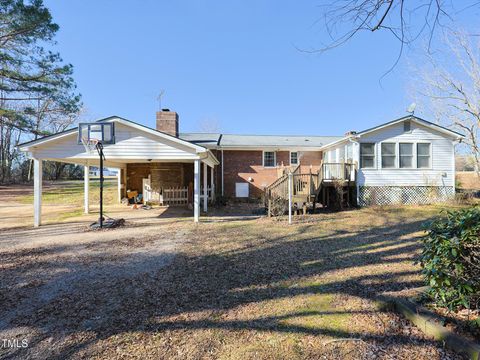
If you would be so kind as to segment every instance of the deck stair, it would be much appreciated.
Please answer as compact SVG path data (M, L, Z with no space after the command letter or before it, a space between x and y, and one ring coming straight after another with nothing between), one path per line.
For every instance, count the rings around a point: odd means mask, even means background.
M346 188L346 201L349 205L352 201L351 200L352 189L355 188L356 170L355 164L349 163L322 163L318 172L300 173L300 165L293 169L292 174L291 195L292 193L292 205L295 212L301 209L305 215L308 206L312 206L314 211L317 203L319 203L324 207L329 206L331 192L335 191L335 187L340 185ZM274 216L282 214L288 211L289 182L288 180L289 174L285 173L265 189L265 200L269 216Z

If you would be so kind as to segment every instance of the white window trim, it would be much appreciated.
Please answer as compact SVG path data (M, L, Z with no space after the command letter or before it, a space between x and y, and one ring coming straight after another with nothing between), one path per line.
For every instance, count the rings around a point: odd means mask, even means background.
M397 168L400 170L416 170L417 168L416 146L416 143L411 141L399 141L397 142L398 152L398 164ZM412 146L412 167L400 167L400 156L401 158L400 149L400 144L411 144Z
M289 151L289 164L292 165L298 165L299 163L300 158L299 154L300 155L298 151ZM296 163L292 163L291 155L292 153L296 153L297 155L297 161Z
M395 169L399 168L399 143L394 141L384 141L379 143L379 154L380 152L379 161L380 161L379 165L380 169ZM394 167L383 167L383 161L382 144L385 144L394 144L395 152L394 157L395 155L395 158Z
M263 150L262 153L262 166L265 168L276 168L277 166L276 155L276 151L268 150ZM273 152L274 154L274 165L272 166L266 166L265 163L265 155L266 151L268 153Z
M418 170L432 170L433 168L433 146L432 142L426 141L417 141L415 144L415 168ZM429 154L430 160L429 167L425 167L421 168L418 167L418 161L417 148L418 144L429 144Z
M359 143L359 150L358 148L359 155L359 159L360 169L370 170L374 170L378 168L378 153L377 149L378 143L374 142L363 142ZM362 162L362 158L361 147L362 144L373 144L374 146L374 166L372 167L364 167Z
M430 141L407 141L397 140L395 141L383 141L376 144L375 149L379 147L378 154L379 152L378 161L378 169L391 170L395 170L410 171L415 170L420 171L429 170L433 170L433 143ZM392 168L383 168L382 163L381 143L396 143L396 167ZM406 144L412 144L413 148L413 160L411 168L400 168L400 152L399 148L401 143ZM429 144L430 152L430 162L429 167L421 168L418 167L417 148L417 144ZM367 169L374 169L372 168L364 168ZM361 155L360 157L360 163L361 161Z

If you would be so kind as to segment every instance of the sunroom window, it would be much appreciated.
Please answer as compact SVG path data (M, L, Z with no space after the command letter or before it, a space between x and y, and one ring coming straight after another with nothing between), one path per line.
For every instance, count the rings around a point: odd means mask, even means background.
M360 146L361 167L364 168L374 168L375 160L375 144L373 143L361 143Z
M399 145L400 157L400 168L412 168L413 166L413 144L411 143L400 143Z
M430 145L429 143L418 143L417 146L417 168L430 168L431 164Z
M382 168L395 168L396 166L396 144L394 143L382 143L381 145L382 157Z

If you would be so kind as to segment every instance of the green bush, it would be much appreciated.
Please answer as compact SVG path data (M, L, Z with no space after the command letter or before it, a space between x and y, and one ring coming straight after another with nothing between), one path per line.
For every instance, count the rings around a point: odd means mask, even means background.
M423 249L419 261L422 267L426 282L430 289L428 294L437 305L447 307L452 310L461 307L474 309L479 308L480 296L480 207L476 206L471 208L446 212L445 216L440 217L425 225L426 235L423 239Z

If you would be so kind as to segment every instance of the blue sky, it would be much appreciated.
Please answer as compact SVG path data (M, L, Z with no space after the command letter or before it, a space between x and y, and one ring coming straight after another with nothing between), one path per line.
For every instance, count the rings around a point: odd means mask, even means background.
M407 70L408 53L393 71L379 81L396 59L399 44L386 32L365 33L341 47L322 54L308 54L297 49L319 48L326 39L320 25L315 25L321 14L320 1L275 1L271 0L193 1L61 1L45 0L55 20L60 26L57 49L65 61L74 64L74 76L87 111L83 119L90 120L116 115L153 127L158 106L157 96L162 88L166 91L161 105L180 113L180 131L196 131L204 128L204 124L218 124L222 132L233 133L342 135L346 130L361 130L406 114L406 109L412 100L407 90L411 75Z

